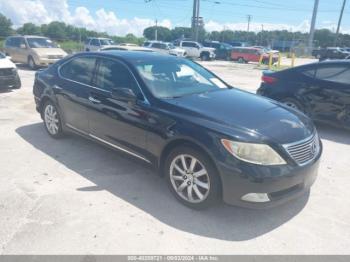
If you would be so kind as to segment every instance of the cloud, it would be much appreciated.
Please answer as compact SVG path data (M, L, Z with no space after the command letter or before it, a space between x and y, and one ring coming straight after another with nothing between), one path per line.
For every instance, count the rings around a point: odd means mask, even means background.
M130 19L122 19L118 17L117 13L102 8L93 13L87 8L83 6L77 6L74 10L70 11L67 0L0 0L0 12L11 19L16 28L27 22L31 22L37 24L49 23L52 21L60 21L77 26L101 32L106 32L112 35L125 35L129 33L139 36L141 36L145 28L154 25L153 19L135 17ZM310 21L306 20L298 25L292 25L280 23L263 23L265 30L287 30L308 32L310 27ZM205 28L209 31L220 31L224 29L239 30L246 30L247 26L246 22L238 23L220 23L213 20L205 21ZM324 21L319 23L319 27L333 30L337 26L330 21ZM256 32L261 31L262 23L252 22L249 29ZM158 22L160 26L171 28L172 24L168 18ZM346 33L350 33L350 28L341 27L341 32ZM179 27L184 25L175 25Z
M265 31L266 30L282 30L295 31L308 32L310 27L310 23L306 20L304 21L298 25L294 26L295 25L282 24L262 23L258 23L254 22L250 23L250 30L256 32L258 32L262 30L262 24ZM224 24L216 22L212 20L209 20L205 25L206 30L209 31L220 31L225 29L230 30L243 30L243 31L247 30L247 23L224 23Z
M52 21L62 21L76 26L85 27L89 29L108 33L114 35L124 35L131 33L138 36L142 35L144 28L154 25L154 20L135 17L131 19L120 19L115 12L107 11L103 8L99 9L94 13L91 13L85 6L76 7L74 11L70 13L67 0L0 0L0 9L3 14L11 19L15 27L18 27L25 23L30 22L37 24L49 23ZM170 28L172 25L170 20L164 19L157 24Z

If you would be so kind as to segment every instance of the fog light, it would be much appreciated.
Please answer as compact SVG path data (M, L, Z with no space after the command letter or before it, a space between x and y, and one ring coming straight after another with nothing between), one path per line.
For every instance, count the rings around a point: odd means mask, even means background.
M258 203L265 202L269 202L270 200L268 196L268 194L264 193L249 193L241 197L242 200L250 202L260 202Z

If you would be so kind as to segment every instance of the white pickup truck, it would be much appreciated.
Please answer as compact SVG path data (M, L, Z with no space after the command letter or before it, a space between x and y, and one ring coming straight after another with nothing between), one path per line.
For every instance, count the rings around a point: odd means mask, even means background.
M177 43L178 46L186 51L188 57L199 58L205 61L215 59L215 48L204 47L203 45L197 42L193 41L181 41Z

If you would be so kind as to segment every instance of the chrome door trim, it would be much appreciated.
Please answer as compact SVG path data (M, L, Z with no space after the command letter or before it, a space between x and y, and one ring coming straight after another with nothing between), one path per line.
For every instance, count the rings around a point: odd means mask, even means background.
M151 161L141 156L126 149L111 143L103 139L93 135L94 134L87 133L75 127L70 124L66 123L66 126L78 132L88 136L96 140L106 144L112 147L128 154L138 158L146 162L151 164Z

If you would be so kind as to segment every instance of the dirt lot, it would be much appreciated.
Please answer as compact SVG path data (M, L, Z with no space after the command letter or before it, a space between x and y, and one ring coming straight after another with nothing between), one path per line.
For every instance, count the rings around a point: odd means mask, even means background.
M0 253L7 254L195 254L350 254L350 132L323 126L318 127L324 146L324 152L317 181L313 187L310 195L276 208L267 210L250 210L223 205L204 211L193 211L179 204L172 196L166 187L165 181L157 176L153 170L135 160L78 137L73 136L60 140L53 140L46 133L40 118L34 108L32 89L34 73L23 68L19 71L23 84L23 89L0 94ZM254 65L241 65L225 62L209 62L205 64L225 80L235 86L254 92L259 85L261 73Z

